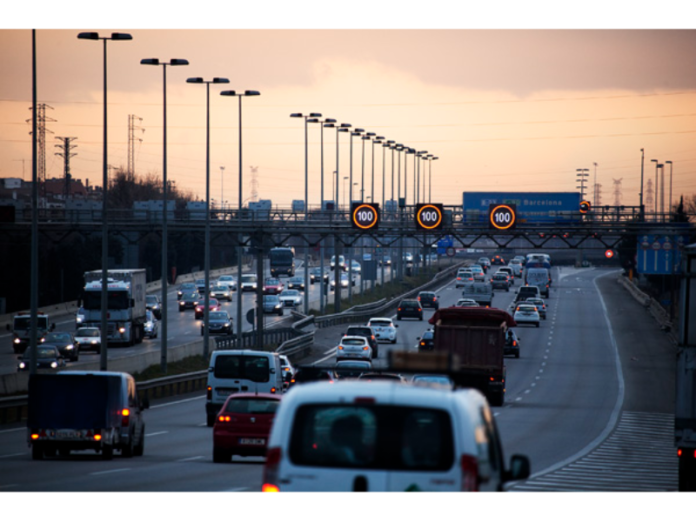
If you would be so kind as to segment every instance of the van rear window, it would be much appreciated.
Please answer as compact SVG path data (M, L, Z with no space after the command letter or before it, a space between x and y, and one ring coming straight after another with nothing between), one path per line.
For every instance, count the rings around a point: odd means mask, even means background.
M390 470L449 470L454 464L454 443L452 437L452 426L449 414L445 410L378 405L317 404L303 406L298 409L292 429L289 458L295 464L301 466Z
M240 398L238 399L231 399L228 401L224 411L227 413L250 414L274 414L279 406L280 400L259 399L247 398L244 399Z
M216 358L214 373L215 377L225 379L245 379L260 383L269 382L269 361L268 357L261 356L239 355L221 355Z

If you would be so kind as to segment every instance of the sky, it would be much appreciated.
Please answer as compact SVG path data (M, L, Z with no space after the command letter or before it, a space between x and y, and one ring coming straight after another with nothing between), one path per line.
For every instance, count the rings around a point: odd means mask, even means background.
M464 191L578 191L577 169L589 169L585 193L593 204L613 205L619 181L621 205L639 204L642 148L646 199L649 180L655 182L656 162L672 161L673 199L696 192L696 29L685 27L676 9L667 19L651 15L628 22L613 10L593 19L591 10L572 17L541 19L527 13L515 22L515 12L486 24L450 22L445 2L434 2L435 11L392 23L389 10L380 9L374 20L335 13L306 20L278 9L266 18L260 9L237 18L233 7L220 8L229 24L196 14L163 22L147 9L143 18L125 15L135 3L125 2L125 13L89 15L66 21L45 11L37 25L30 11L0 29L0 177L31 178L31 26L36 27L38 103L46 105L46 176L63 177L58 137L72 137L71 175L93 185L101 185L103 138L103 43L76 39L81 31L130 32L133 41L108 41L108 164L119 169L128 167L129 115L137 116L133 145L136 175L163 174L163 68L139 64L142 58L187 58L188 67L167 67L167 177L199 200L206 196L206 86L185 83L189 77L227 77L229 85L210 85L210 198L237 207L240 174L238 98L219 96L221 90L258 90L261 96L242 98L242 155L243 201L252 197L252 173L256 173L258 197L283 208L305 197L305 123L289 114L315 112L439 158L414 162L413 154L394 153L394 196L406 168L408 203L413 200L414 164L422 184L420 200L459 206ZM362 189L381 204L383 177L386 200L392 196L392 151L359 136L352 138L354 200ZM335 199L336 129L323 129L316 123L307 124L307 182L310 207L320 204L323 149L324 199ZM351 137L339 134L339 204L349 193ZM594 180L601 185L600 202L593 199ZM664 188L668 199L670 170L667 164ZM309 2L318 9L327 4Z

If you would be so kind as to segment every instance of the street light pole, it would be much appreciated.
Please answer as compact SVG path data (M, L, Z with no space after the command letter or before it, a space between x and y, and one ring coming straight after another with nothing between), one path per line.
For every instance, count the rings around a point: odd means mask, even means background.
M432 173L431 171L432 161L435 161L439 159L438 157L434 157L433 155L429 155L429 188L428 192L429 192L428 202L431 203L431 191Z
M187 78L187 83L198 84L205 84L206 88L206 208L204 250L204 282L206 290L204 300L204 306L203 329L204 336L203 343L203 357L207 360L209 356L209 317L210 295L210 96L210 92L209 88L211 83L218 84L226 84L230 81L226 78L216 77L206 82L202 77ZM220 168L224 171L224 166Z
M644 150L645 149L641 148L641 174L640 195L639 193L640 199L639 203L640 207L640 212L641 220L644 221L644 213L643 194L644 184L643 186L644 176Z
M133 39L129 33L112 33L110 37L101 37L95 32L84 32L78 34L77 39L96 40L103 40L103 157L102 168L103 178L102 201L102 244L101 261L102 265L101 286L100 359L100 371L107 371L108 349L108 324L107 320L108 306L108 231L107 208L108 180L108 169L107 110L107 40L113 40L124 41Z
M335 126L336 120L331 118L326 118L321 124L321 182L320 199L322 216L324 212L324 154L323 131L324 127L332 128ZM321 273L319 289L320 293L319 299L320 303L320 313L324 315L325 307L325 285L323 276L324 270L324 239L322 238L320 245L320 273ZM309 280L305 280L305 288L309 288Z
M657 217L658 187L658 175L659 161L656 159L651 159L651 162L654 162L656 167L655 174L655 182L654 187L655 185L654 194L654 208L655 218L657 221Z
M171 59L170 62L161 62L156 58L150 59L142 59L140 63L144 65L161 65L163 68L163 214L161 268L161 298L162 304L161 327L162 331L161 350L161 369L163 373L167 373L167 272L168 268L167 251L167 195L168 191L167 180L167 119L166 86L166 69L167 65L176 66L182 66L190 64L186 59Z
M672 210L672 173L673 163L670 159L669 161L665 161L665 164L669 164L670 166L670 172L669 191L668 212L671 216Z

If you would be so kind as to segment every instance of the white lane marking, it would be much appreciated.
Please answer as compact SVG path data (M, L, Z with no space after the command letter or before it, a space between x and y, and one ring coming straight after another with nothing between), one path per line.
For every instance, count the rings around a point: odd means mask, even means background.
M19 456L23 456L28 454L26 453L15 453L17 454L12 454L4 455L0 456L0 458L9 458Z
M536 383L531 383L531 386L534 387L536 386Z
M325 357L314 362L313 365L315 365L333 357L335 357L335 352Z
M114 473L126 471L128 471L132 468L120 468L118 469L108 470L104 471L94 472L90 473L90 475L100 475Z
M546 364L546 362L542 362L542 366L545 366Z
M530 393L531 390L527 389L524 393L526 394Z
M538 380L541 378L539 376L535 376L535 379Z
M202 423L200 424L196 425L199 427L207 426L207 423Z
M159 432L147 433L145 436L147 437L160 435L169 433L169 431L161 431Z
M522 397L518 397L514 400L517 401L523 400L522 399Z
M196 457L191 457L180 459L179 458L178 462L184 462L198 460L205 458L202 456L194 456Z
M152 406L151 405L150 409L155 409L170 406L188 402L205 398L205 395L201 395L201 396L170 402L158 405Z
M324 355L326 355L331 353L335 353L335 352L337 348L335 347L333 347L328 350L324 352L323 351Z
M24 427L21 427L23 428L17 428L5 430L0 431L0 434L7 433L9 433L19 431L24 431L28 428Z
M232 492L245 491L249 489L248 487L240 487L238 488L231 488L233 489L223 490L226 492Z

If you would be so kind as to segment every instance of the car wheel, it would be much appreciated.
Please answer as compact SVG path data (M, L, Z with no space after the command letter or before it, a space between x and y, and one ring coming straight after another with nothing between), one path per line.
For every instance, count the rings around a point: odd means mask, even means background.
M44 456L44 453L43 448L41 444L33 444L32 447L32 459L35 460L43 460Z
M184 309L183 307L179 307L179 311L181 312L185 310Z
M102 450L102 460L112 460L113 458L113 446L105 446Z
M509 292L509 287L507 287L506 290L506 292Z
M205 329L201 328L201 336L204 336L204 330Z
M129 438L129 443L121 448L121 457L126 458L132 458L134 453L134 447L132 434Z
M213 463L222 463L231 462L231 453L225 450L218 448L213 447Z
M62 457L69 457L71 453L71 450L68 448L63 448L59 449L59 455Z
M206 419L207 428L208 427L213 427L215 423L215 421L216 415L212 414L207 414Z
M100 347L99 349L98 347L95 351L97 355L98 354L99 355L101 351Z
M391 342L392 344L396 344L397 340L395 337Z
M77 362L79 359L79 354L76 354L75 356L71 358L72 363L73 362Z
M423 318L423 315L421 315L423 314L419 315L419 320L421 320L422 322Z
M145 441L144 436L145 438L144 426L141 430L140 437L138 444L134 447L133 451L133 455L137 457L139 456L143 456L144 452L144 445Z
M401 320L401 316L397 315L397 320L401 321L399 320Z
M515 358L519 358L520 357L520 353L518 349L515 353Z
M539 329L540 324L538 321L536 324L537 329L538 327Z

